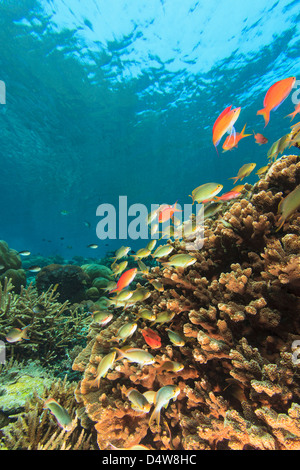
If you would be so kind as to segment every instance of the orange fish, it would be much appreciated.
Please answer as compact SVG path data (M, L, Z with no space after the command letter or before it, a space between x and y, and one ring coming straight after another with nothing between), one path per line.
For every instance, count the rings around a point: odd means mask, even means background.
M170 219L173 216L174 212L180 212L182 211L176 208L177 200L173 207L172 205L166 206L162 209L159 211L158 220L161 223L163 223Z
M147 344L153 349L157 349L161 347L161 339L159 335L156 332L149 328L144 328L146 329L142 329L141 332Z
M225 193L219 197L217 196L216 195L215 200L219 201L223 201L224 202L229 201L240 196L240 192L239 191L235 191L231 190L230 191Z
M270 118L270 110L276 110L288 96L296 81L296 77L290 77L285 79L278 81L269 88L265 96L263 104L264 108L258 111L257 110L257 115L263 115L265 122L265 128L268 123Z
M292 116L291 117L291 121L292 121L296 114L299 113L300 113L300 101L297 106L295 108L294 112L290 114L287 115L286 117Z
M246 125L246 123L241 132L241 133L232 134L228 135L224 142L222 147L224 152L232 149L238 145L239 141L245 137L252 135L253 134L246 134L244 133Z
M224 134L229 131L235 133L234 127L233 126L239 116L241 108L237 108L231 109L232 105L228 106L230 107L225 108L216 120L214 124L212 134L213 132L213 143L217 151L217 147Z
M137 268L132 268L123 273L119 279L117 283L117 287L108 292L110 293L117 292L119 292L121 291L131 283L136 275L137 271Z
M260 133L256 133L256 135L253 130L254 137L257 144L258 143L260 145L268 143L268 139Z

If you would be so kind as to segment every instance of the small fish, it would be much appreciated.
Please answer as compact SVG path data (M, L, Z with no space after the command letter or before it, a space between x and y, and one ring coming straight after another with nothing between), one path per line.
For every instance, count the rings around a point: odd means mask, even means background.
M133 348L128 349L124 349L114 348L119 354L118 360L122 358L126 358L129 362L137 363L143 365L149 365L154 363L155 361L154 357L149 353L143 349Z
M113 271L115 276L119 275L120 274L127 268L128 262L129 261L123 261L119 264L114 264L114 262L111 266L112 271Z
M235 185L238 179L244 180L243 179L248 176L249 176L251 172L252 172L256 165L256 163L248 163L250 164L245 164L239 169L238 174L236 177L232 177L228 179L234 179L234 183Z
M163 266L170 267L181 267L185 268L192 265L193 264L197 261L197 258L190 256L192 255L186 254L177 254L172 256L171 256L168 261L162 263Z
M265 174L268 171L269 165L268 165L261 167L256 173L256 175L260 176Z
M65 216L69 214L69 211L65 210L63 210L59 213L61 213L61 215Z
M32 253L30 251L24 250L25 251L20 251L18 254L22 256L28 256Z
M94 311L92 314L93 321L102 325L103 326L107 324L112 320L113 316L113 314L105 311Z
M181 363L175 361L171 361L168 360L164 361L163 361L161 365L157 368L157 372L159 373L164 371L171 372L178 372L184 369L184 365Z
M150 268L144 264L142 260L137 260L137 263L139 267L140 272L144 273L142 274L147 274L149 272Z
M147 248L141 248L133 255L131 255L134 259L136 262L138 259L142 259L148 257L151 253L151 251Z
M300 113L300 101L296 106L294 112L291 112L293 113L287 115L286 117L290 117L291 115L291 121L292 121L296 114Z
M158 240L153 239L155 240L150 240L147 245L146 248L151 251L155 248L157 241Z
M33 310L33 312L38 314L41 313L45 313L46 311L46 307L40 303L39 303L35 305L32 310Z
M96 244L91 244L87 245L87 247L93 249L97 249L98 247L98 245Z
M212 217L221 209L222 205L222 203L214 202L212 203L211 203L207 206L204 209L204 218Z
M230 131L230 133L235 133L234 127L233 127L235 123L239 116L241 109L240 107L232 109L232 105L228 106L230 107L225 108L215 121L212 132L213 136L212 137L213 143L217 152L217 147L220 141L226 132Z
M177 200L176 202L173 206L171 205L165 207L158 212L158 219L159 223L163 223L172 218L173 214L176 212L181 212L181 210L176 207L177 203Z
M128 338L133 335L137 328L137 323L135 323L129 322L119 328L119 329L116 336L111 338L110 341L115 341L119 342L121 341L123 342Z
M170 329L166 329L168 336L171 342L176 346L181 347L185 345L185 340L181 334L177 332Z
M44 403L44 409L49 409L51 413L56 419L60 427L66 431L71 431L73 426L72 420L67 410L60 405L57 401L52 398L48 398Z
M1 264L0 265L0 270L1 270L5 269L5 265Z
M117 250L116 250L114 259L114 263L118 260L126 256L131 249L130 247L122 246Z
M163 292L164 290L164 285L159 281L155 279L151 279L153 280L149 280L149 284L150 282L156 290L160 292Z
M32 266L26 269L29 271L35 273L39 272L41 269L41 267L36 265Z
M285 79L278 81L271 86L268 90L265 96L263 104L264 108L258 111L257 110L257 115L263 115L265 122L265 128L268 123L270 118L270 114L271 110L276 110L283 102L287 98L293 87L296 81L296 77L290 77Z
M278 214L281 214L277 223L278 227L276 230L277 231L280 229L287 219L288 220L291 216L292 214L300 208L300 185L299 185L283 199L281 201L279 204L278 209Z
M246 123L241 132L242 133L237 132L230 135L228 135L223 144L222 149L223 147L223 152L225 152L233 149L233 148L238 146L239 141L248 136L250 136L253 134L246 134L244 133L246 125Z
M152 292L143 287L140 287L135 290L129 300L129 304L132 305L137 302L141 302L145 300L150 297L151 293Z
M105 377L109 369L112 367L116 357L116 351L113 351L103 357L100 362L97 368L96 376L95 380L93 384L99 388L100 384L100 378Z
M151 321L155 320L156 316L155 315L151 310L147 309L142 309L137 312L135 312L135 314L138 318L142 318L142 319Z
M257 144L262 145L268 143L268 140L263 134L259 133L254 133L254 132L253 130L254 137Z
M127 300L132 297L133 293L132 291L126 290L122 290L121 292L117 293L118 294L111 299L112 300L113 300L116 305L119 302L123 302Z
M159 246L151 256L154 258L160 258L168 256L174 249L174 247L168 244L160 246Z
M157 323L163 324L170 321L174 318L175 314L174 312L170 311L162 311L157 314L155 319L151 325L152 326Z
M168 385L159 389L156 394L154 399L154 403L155 407L149 421L149 427L155 420L157 423L158 426L160 422L160 413L162 408L168 406L169 402L171 399L176 400L180 392L180 388L178 386L174 385Z
M108 292L115 288L117 284L115 281L109 281L106 286L107 287L103 288L104 292Z
M23 339L28 340L29 340L29 337L27 335L27 330L30 326L31 325L27 325L27 326L21 329L19 328L14 328L10 329L6 337L6 340L11 343L22 341Z
M159 224L155 223L157 224L153 224L153 226L151 225L150 231L151 237L155 235L157 232L159 228Z
M150 411L151 405L148 401L146 397L136 389L132 389L128 392L127 397L132 404L131 406L133 410L140 412L147 413Z
M84 221L83 224L88 228L92 227L91 226L91 223L87 221Z
M115 292L119 292L129 285L133 280L135 277L137 273L137 268L133 268L124 272L121 276L117 283L117 287L108 292L110 293Z
M141 332L144 338L146 343L153 349L157 349L161 347L161 339L157 332L149 328L144 328L146 329L142 329Z
M213 198L223 189L223 185L216 183L206 183L202 185L201 185L193 190L191 195L188 196L192 198L194 204L195 200L198 203L204 202L209 200Z

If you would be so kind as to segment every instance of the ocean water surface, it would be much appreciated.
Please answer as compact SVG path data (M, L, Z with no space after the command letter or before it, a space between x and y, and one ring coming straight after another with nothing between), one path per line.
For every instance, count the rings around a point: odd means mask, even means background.
M300 22L300 2L285 0L210 0L109 0L47 0L0 0L0 79L5 85L5 104L0 104L1 202L1 236L12 248L45 254L58 254L71 259L73 255L90 256L92 251L86 246L95 242L100 246L92 255L103 256L107 250L116 250L125 240L98 240L96 233L97 222L96 209L101 204L111 204L118 210L119 196L127 196L128 204L142 203L150 209L151 204L190 203L189 193L201 184L213 181L223 184L226 191L232 187L232 178L244 163L255 162L258 168L267 163L266 153L272 143L289 130L290 120L283 117L294 110L298 83L293 94L273 114L266 130L262 116L256 114L262 107L266 91L275 81L291 76L299 78ZM262 132L269 140L269 145L258 146L252 136L242 140L237 149L224 153L219 145L219 157L212 143L212 127L221 110L230 105L242 107L236 127L239 132L246 123L246 132ZM143 240L128 242L134 251L145 244ZM246 181L253 184L258 177L253 173Z

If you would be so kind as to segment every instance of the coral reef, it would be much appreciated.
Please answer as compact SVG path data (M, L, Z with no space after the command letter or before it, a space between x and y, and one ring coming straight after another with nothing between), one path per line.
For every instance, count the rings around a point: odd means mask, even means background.
M4 341L9 331L13 328L23 328L29 325L28 331L29 341L24 340L13 343L6 343L6 354L8 358L12 356L20 360L27 358L38 359L45 364L56 363L60 360L66 358L67 351L80 344L84 345L87 328L91 320L89 315L84 310L84 306L74 304L72 307L68 301L62 303L58 302L59 294L52 286L45 292L39 294L36 288L31 285L26 289L22 287L20 294L14 293L11 281L5 278L4 284L0 284L0 316L1 336Z
M33 392L33 396L25 402L24 410L14 417L15 421L2 428L2 438L0 441L0 449L21 450L92 450L96 449L95 439L92 432L88 432L80 426L76 413L76 402L74 396L74 384L61 379L50 382L46 388L46 385L41 393ZM62 406L66 409L72 419L72 428L69 433L59 427L54 417L44 408L45 400L50 397L53 398Z
M69 265L52 264L42 268L36 278L36 286L39 294L48 289L53 285L57 285L57 291L60 295L60 300L63 302L67 300L73 303L78 302L85 299L85 289L89 282L89 278L79 266Z
M21 286L26 286L26 274L22 267L22 263L19 255L17 251L9 248L8 244L2 240L0 242L0 282L3 282L4 278L8 278L12 279L12 283L14 287L15 292L19 293L21 289Z
M252 187L247 184L239 200L230 202L212 218L205 219L204 248L191 252L197 263L185 268L164 267L161 263L167 259L158 259L159 264L144 275L144 285L151 293L145 300L123 309L108 307L115 317L109 325L90 324L86 345L74 361L73 369L84 374L75 391L80 411L81 425L89 429L91 419L95 424L99 449L107 449L112 445L128 448L139 443L155 449L300 449L300 366L294 357L293 342L300 339L300 290L299 285L300 263L300 213L295 211L277 232L278 203L300 183L300 158L295 155L281 157L272 164L266 174ZM145 365L130 361L119 355L98 387L95 381L100 361L117 345L112 339L122 325L134 321L138 322L138 328L125 342L125 347L142 349L153 354L154 361ZM141 393L156 391L167 385L177 385L181 390L175 401L168 402L161 412L160 424L149 422L150 413L133 409L127 397L129 391L134 388ZM161 337L162 345L160 349L151 349L145 342L141 330L150 326ZM172 255L188 252L185 240L167 240L174 248ZM184 344L178 347L169 340L168 328L184 337ZM141 308L147 308L155 317L150 321L140 315ZM154 289L151 283L154 279L164 286L160 291ZM183 366L175 369L175 363Z

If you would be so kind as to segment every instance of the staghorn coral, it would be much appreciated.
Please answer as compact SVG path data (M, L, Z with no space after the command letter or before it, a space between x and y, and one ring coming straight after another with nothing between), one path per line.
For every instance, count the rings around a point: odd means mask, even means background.
M107 327L91 324L88 334L88 343L74 361L73 368L83 374L75 392L81 411L82 426L94 420L99 448L107 449L110 442L121 448L140 443L156 449L299 449L300 366L293 358L293 342L300 339L299 238L299 213L295 213L284 225L280 231L275 231L278 204L299 182L300 175L299 156L292 155L283 157L272 164L267 174L252 187L247 186L248 195L238 201L230 203L212 219L205 219L204 247L191 253L198 261L186 269L155 266L144 277L144 284L152 293L143 303L128 307L122 314L120 309L111 310L115 317ZM102 357L112 350L115 344L110 341L120 326L135 320L141 306L157 315L162 312L172 313L164 323L151 322L137 317L138 328L124 345L148 350L155 358L154 364L143 366L120 359L116 360L106 377L101 379L100 387L95 387L96 368ZM125 393L132 387L142 392L159 389L163 386L174 384L180 387L180 395L163 410L160 426L149 424L149 414L133 411ZM163 346L158 350L151 350L145 343L139 330L150 325L161 337ZM185 338L184 346L178 347L171 343L166 331L166 327L183 334ZM185 242L181 240L169 241L174 248L173 253L187 253ZM165 361L176 361L184 366L181 371L164 370ZM151 283L154 278L164 286L164 291L154 290Z
M16 358L24 359L25 358L38 359L45 363L52 363L66 356L66 348L70 348L79 342L85 344L85 332L90 321L89 316L84 312L84 306L77 306L71 307L68 301L61 303L58 301L59 295L52 286L46 291L39 295L36 288L31 285L26 289L22 287L20 294L14 294L12 282L5 277L4 284L0 283L0 315L1 335L3 340L5 340L6 335L11 328L23 328L29 324L28 333L29 341L24 340L16 343L6 343L7 357L11 354Z
M14 417L16 421L9 424L2 429L3 436L0 442L0 448L8 448L11 450L93 450L96 448L93 433L82 428L78 422L76 414L76 402L74 396L74 390L75 384L67 382L66 378L63 380L53 381L38 395L35 390L33 397L27 400L23 411ZM67 432L59 427L56 420L48 411L43 408L45 400L50 397L53 398L61 404L69 413L73 421L72 430Z

